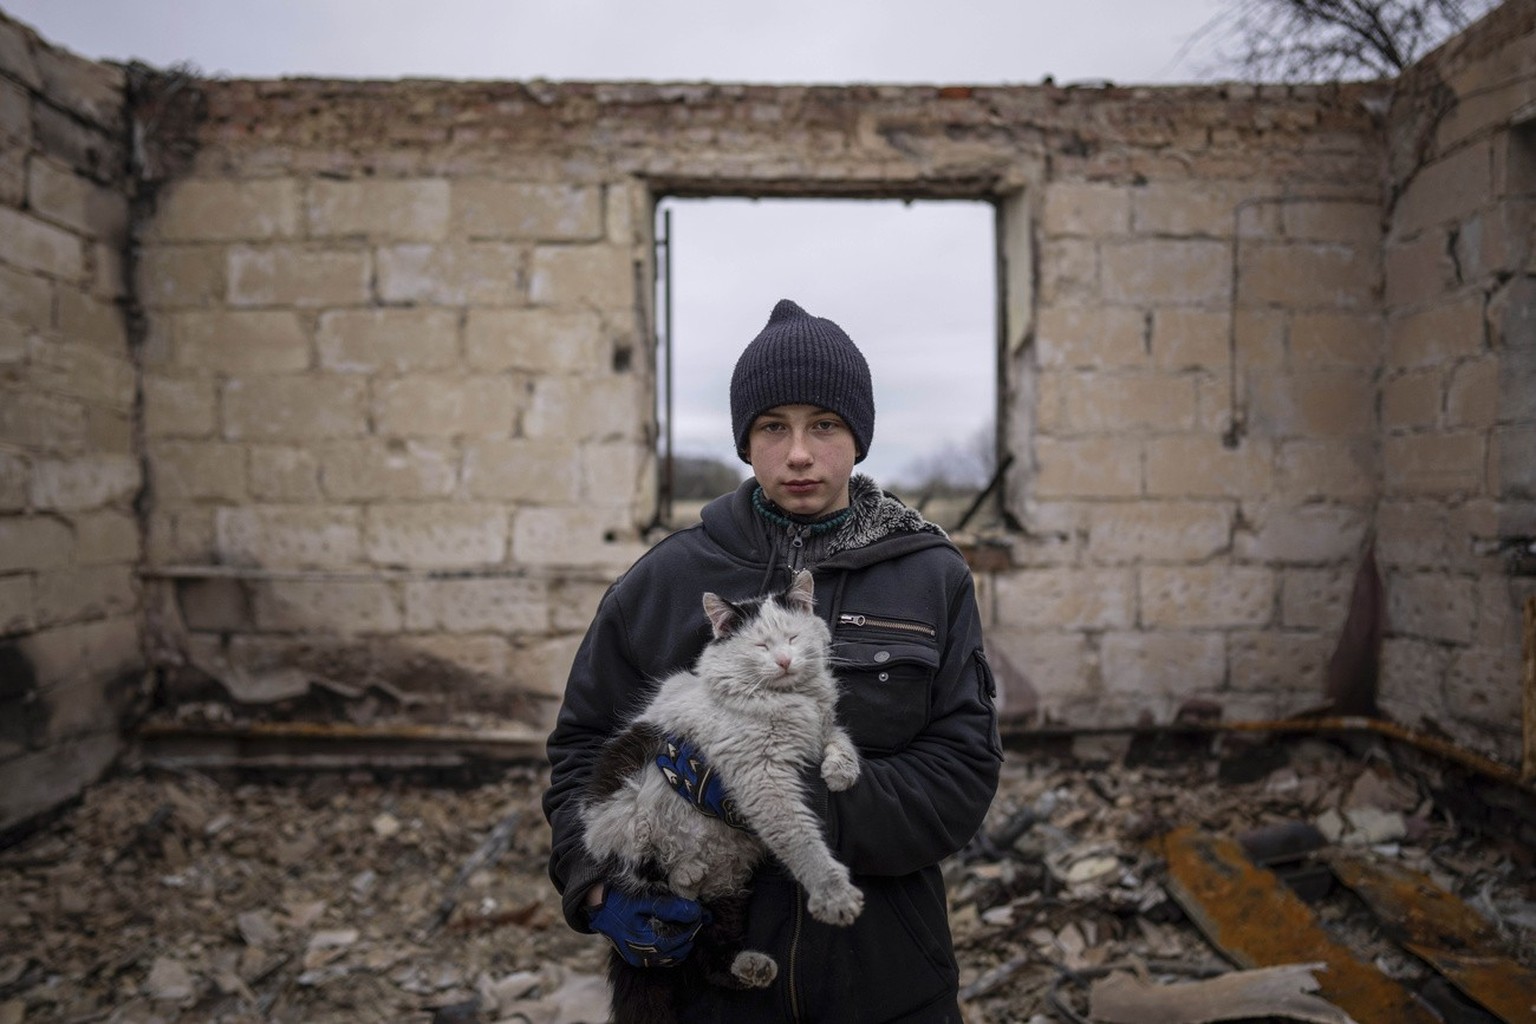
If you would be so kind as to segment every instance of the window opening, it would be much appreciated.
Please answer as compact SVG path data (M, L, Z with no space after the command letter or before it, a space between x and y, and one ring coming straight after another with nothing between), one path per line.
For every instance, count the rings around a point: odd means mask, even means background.
M848 332L870 363L876 398L876 428L869 456L855 468L944 526L955 525L995 475L997 451L997 277L994 208L986 201L667 198L657 207L657 434L662 523L676 527L695 521L701 505L751 475L732 446L728 398L730 376L740 351L761 330L775 301L790 297L812 314L832 319Z

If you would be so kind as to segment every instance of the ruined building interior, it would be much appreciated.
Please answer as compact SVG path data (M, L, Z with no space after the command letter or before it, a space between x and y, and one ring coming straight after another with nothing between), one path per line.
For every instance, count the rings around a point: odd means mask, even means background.
M653 212L668 195L962 199L992 204L997 227L999 473L955 539L971 561L1010 750L988 828L946 867L967 1020L999 1021L1278 1019L1536 1021L1536 67L1536 3L1507 2L1391 81L1303 86L771 86L694 83L235 80L82 59L0 13L0 968L0 1021L587 1021L606 1015L598 941L566 929L543 872L549 837L538 808L543 744L575 646L608 582L658 536Z

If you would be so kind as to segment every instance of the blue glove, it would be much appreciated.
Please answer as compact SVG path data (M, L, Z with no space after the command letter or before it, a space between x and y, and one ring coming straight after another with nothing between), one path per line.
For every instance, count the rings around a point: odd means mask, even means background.
M626 962L637 967L664 967L677 965L689 955L695 937L709 916L700 903L673 895L654 897L629 894L609 886L601 904L589 912L588 921L592 928L606 936Z
M748 825L740 814L735 801L728 793L723 782L704 758L686 738L670 735L665 738L663 751L655 760L668 782L680 796L689 801L701 813L721 820L733 827L747 831Z

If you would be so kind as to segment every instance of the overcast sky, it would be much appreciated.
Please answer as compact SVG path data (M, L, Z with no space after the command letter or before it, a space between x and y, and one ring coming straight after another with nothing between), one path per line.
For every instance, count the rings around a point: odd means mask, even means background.
M205 75L696 81L977 84L1058 82L1171 83L1198 79L1210 66L1210 56L1185 44L1219 10L1222 0L764 0L750 4L723 0L120 0L0 0L0 9L83 56L167 66L188 61ZM993 406L994 282L991 208L984 204L711 200L673 204L678 450L731 459L726 387L736 354L759 331L775 301L786 296L842 325L866 353L876 385L876 441L863 468L885 482L946 448L962 449L985 424Z

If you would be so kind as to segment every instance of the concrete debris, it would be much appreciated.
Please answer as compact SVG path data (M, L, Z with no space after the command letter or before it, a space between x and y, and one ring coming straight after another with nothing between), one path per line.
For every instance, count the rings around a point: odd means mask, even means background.
M186 1002L197 994L197 980L184 963L170 957L156 957L152 964L144 987L150 998L158 1002Z
M545 871L550 837L537 805L545 774L534 767L507 767L493 781L361 771L216 775L151 767L118 775L89 790L78 805L0 853L0 1024L71 1021L239 1024L374 1020L420 1024L575 1024L607 1020L604 944L567 928ZM1529 852L1465 830L1414 777L1379 758L1362 760L1330 742L1277 742L1277 749L1247 763L1284 762L1244 784L1222 783L1215 759L1199 754L1128 767L1126 744L1082 744L1089 761L1012 751L985 830L945 866L967 1024L1066 1024L1088 1018L1090 987L1124 971L1159 991L1233 971L1167 892L1167 869L1147 843L1181 824L1251 841L1280 858L1274 869L1316 869L1368 809L1401 817L1405 826L1389 857L1380 843L1350 846L1350 854L1401 864L1497 920L1488 942L1529 967L1536 957L1536 877ZM1310 906L1357 956L1417 991L1435 981L1431 967L1403 950L1359 901L1337 886ZM1323 843L1321 819L1331 812L1340 823L1339 842Z
M1334 1005L1314 995L1319 985L1312 972L1326 968L1321 964L1301 964L1239 971L1207 980L1156 986L1121 970L1094 984L1090 990L1090 1018L1104 1024L1201 1024L1258 1018L1274 1018L1323 1024L1356 1024L1354 1019Z

